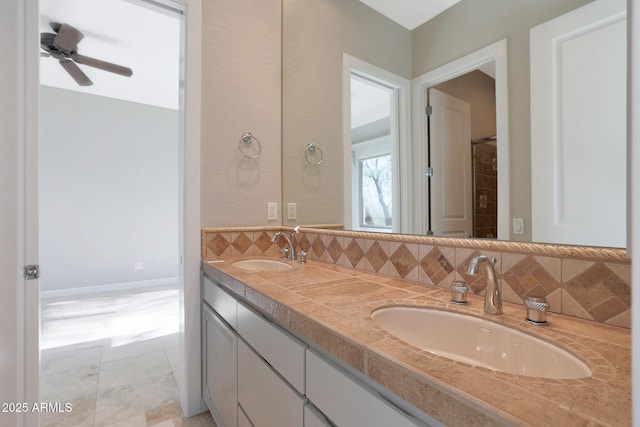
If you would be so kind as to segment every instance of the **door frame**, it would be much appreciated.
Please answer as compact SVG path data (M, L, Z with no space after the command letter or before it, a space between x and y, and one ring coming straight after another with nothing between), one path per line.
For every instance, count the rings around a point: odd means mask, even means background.
M398 93L396 106L398 115L397 128L398 136L392 148L393 180L392 208L393 226L392 230L396 233L409 233L411 205L410 195L412 186L411 181L411 148L410 137L411 133L410 106L410 81L379 67L345 53L343 53L343 100L342 104L343 112L343 212L345 229L354 229L352 201L353 194L351 178L352 170L351 103L351 73L354 72L386 86L393 87Z
M186 417L205 411L201 392L200 309L200 131L202 0L141 0L146 2L172 7L183 11L181 71L180 79L185 82L181 102L183 109L181 130L183 134L179 156L179 194L180 308L180 365L182 372L179 386L181 404ZM16 63L23 80L19 82L17 105L18 117L16 146L18 151L17 176L24 179L17 183L17 265L38 264L38 180L39 134L39 61L40 42L38 35L39 11L38 0L15 1L18 19ZM28 281L17 276L17 366L16 401L36 403L40 401L39 379L40 350L39 345L40 312L39 295L40 285L38 280ZM40 423L38 413L28 412L16 418L17 426L36 426Z
M472 71L489 62L495 62L496 76L496 118L498 166L498 229L497 238L501 240L509 240L511 215L510 206L510 180L509 133L507 59L507 38L499 41L435 69L413 79L411 83L412 88L413 142L414 163L413 168L413 215L412 232L416 234L424 234L428 224L426 212L427 193L428 189L425 176L427 161L428 120L425 112L428 105L427 90L432 87Z

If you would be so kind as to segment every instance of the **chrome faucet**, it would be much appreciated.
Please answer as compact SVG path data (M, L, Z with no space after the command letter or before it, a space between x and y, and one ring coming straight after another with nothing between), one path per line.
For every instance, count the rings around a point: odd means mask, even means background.
M270 240L275 243L278 237L283 237L288 245L288 256L282 256L292 260L296 260L297 256L295 248L295 234L299 233L299 226L296 226L291 234L287 234L286 232L280 231L276 232Z
M467 273L471 275L477 275L480 265L484 265L487 281L484 307L484 311L489 314L502 314L502 304L500 290L496 278L494 266L495 262L495 258L490 258L484 255L478 255L471 260Z

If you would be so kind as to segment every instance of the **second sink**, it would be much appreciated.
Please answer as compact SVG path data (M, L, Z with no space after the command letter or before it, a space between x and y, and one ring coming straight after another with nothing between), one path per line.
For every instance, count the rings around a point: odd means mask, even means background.
M409 344L437 355L453 360L502 372L532 377L562 379L577 379L591 376L591 370L585 363L568 352L552 344L512 328L469 315L427 308L398 306L378 309L371 314L373 321L396 337Z

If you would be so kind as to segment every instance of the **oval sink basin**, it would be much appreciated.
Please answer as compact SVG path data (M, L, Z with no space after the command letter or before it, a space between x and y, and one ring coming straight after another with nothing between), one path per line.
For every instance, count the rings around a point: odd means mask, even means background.
M577 379L591 376L591 370L585 363L568 352L547 342L511 328L482 319L463 314L427 308L409 307L390 307L376 310L372 314L373 321L390 333L405 342L421 349L446 358L472 365L512 374L534 377L560 379Z
M281 261L266 259L249 259L237 261L232 263L234 266L242 268L246 270L255 271L274 271L287 270L292 268L291 265Z

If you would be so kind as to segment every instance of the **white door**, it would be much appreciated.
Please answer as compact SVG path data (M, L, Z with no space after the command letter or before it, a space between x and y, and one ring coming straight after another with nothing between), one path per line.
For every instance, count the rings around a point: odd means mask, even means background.
M470 104L464 101L432 88L428 92L429 105L433 108L430 120L430 163L433 170L430 187L430 205L431 229L435 236L450 237L467 237L472 236L473 217L472 202L472 196L470 118Z
M532 241L616 247L626 247L626 2L622 0L599 0L532 29L531 30L531 95Z

